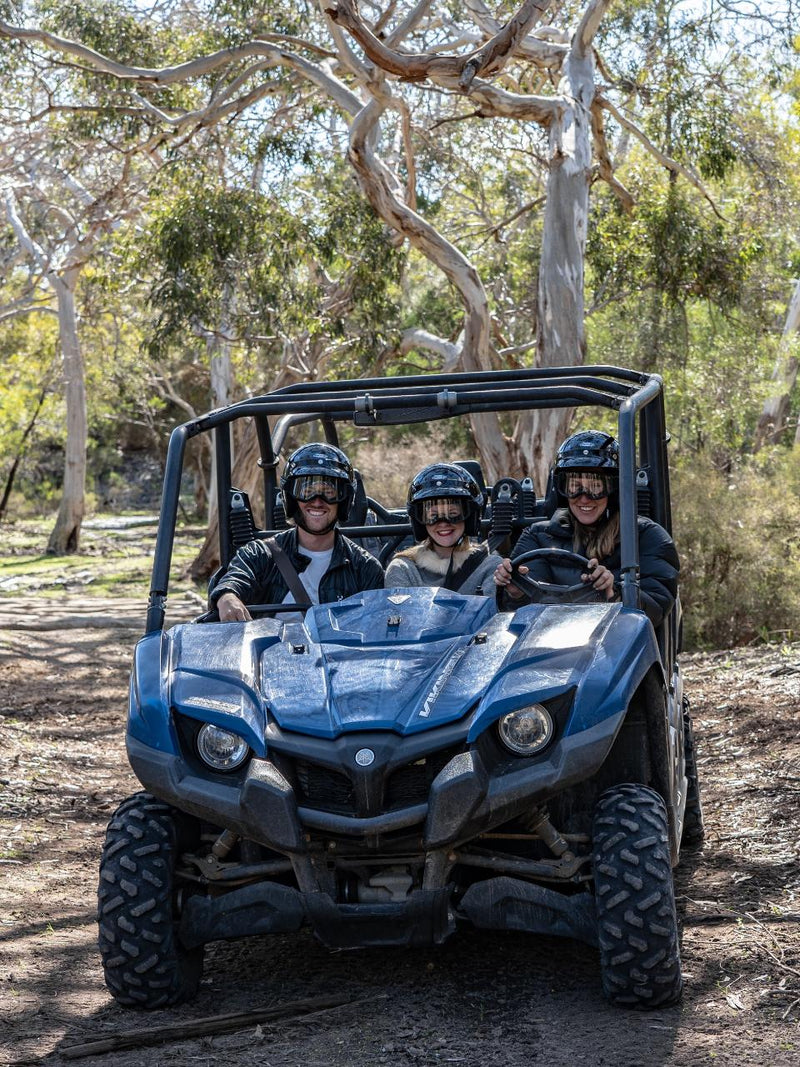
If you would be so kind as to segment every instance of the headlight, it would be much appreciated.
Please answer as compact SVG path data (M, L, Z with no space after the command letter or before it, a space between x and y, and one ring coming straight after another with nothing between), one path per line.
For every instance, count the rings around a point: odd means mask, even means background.
M501 741L508 749L518 755L527 756L535 754L546 746L553 734L553 721L548 711L539 703L505 714L498 722L498 733Z
M207 765L216 771L230 771L240 766L247 757L249 752L249 747L245 741L235 733L206 722L200 730L197 736L197 749L200 756Z

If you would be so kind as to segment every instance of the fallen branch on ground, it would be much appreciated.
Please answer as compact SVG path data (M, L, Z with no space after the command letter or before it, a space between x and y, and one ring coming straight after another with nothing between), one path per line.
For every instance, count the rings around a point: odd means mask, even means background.
M301 1016L309 1013L341 1006L360 1003L346 996L327 996L289 1002L282 1005L266 1009L201 1017L181 1023L169 1024L159 1027L124 1031L59 1049L60 1054L67 1059L77 1059L108 1052L150 1046L168 1042L194 1039L206 1035L225 1033L246 1028L288 1016Z

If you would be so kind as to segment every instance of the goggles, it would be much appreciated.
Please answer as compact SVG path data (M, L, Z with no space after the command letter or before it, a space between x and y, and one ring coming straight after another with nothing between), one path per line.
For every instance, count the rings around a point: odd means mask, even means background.
M318 497L322 498L327 504L335 504L345 500L349 486L345 480L321 475L306 475L294 477L292 488L292 496L298 501L308 503Z
M459 498L431 498L419 502L417 506L417 514L420 521L427 526L433 526L440 522L456 523L465 521L466 515L464 501Z
M594 501L610 496L616 480L613 476L596 474L576 471L577 472L560 472L558 480L558 490L569 500L574 500L582 496Z

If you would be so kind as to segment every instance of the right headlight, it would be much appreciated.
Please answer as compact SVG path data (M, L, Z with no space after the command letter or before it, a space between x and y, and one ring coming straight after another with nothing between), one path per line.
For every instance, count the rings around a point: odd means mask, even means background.
M497 724L498 736L503 745L516 755L531 756L542 750L549 742L553 734L553 720L547 709L542 704L533 704L508 713L500 718Z
M217 771L230 771L240 766L248 756L250 750L246 741L237 734L207 722L199 731L196 742L199 755L208 766Z

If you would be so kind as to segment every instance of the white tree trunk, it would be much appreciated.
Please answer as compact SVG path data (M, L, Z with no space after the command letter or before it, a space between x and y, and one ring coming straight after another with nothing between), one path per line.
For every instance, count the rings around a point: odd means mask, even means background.
M538 289L537 365L541 367L582 365L585 359L584 302L584 261L589 209L589 190L592 162L591 106L594 96L594 62L591 49L572 48L566 60L559 93L564 102L561 118L551 125L549 167ZM520 418L515 435L515 442L522 462L534 479L537 490L542 492L557 446L567 433L572 414L571 408L532 412Z
M772 381L776 383L776 392L766 400L757 424L754 446L755 452L768 443L777 443L785 432L790 409L791 395L796 385L799 367L796 335L800 327L800 280L798 280L788 309L782 336L779 356L772 374ZM795 446L800 446L800 421L794 439Z
M78 550L85 503L87 428L87 414L84 365L78 333L75 305L75 289L79 272L73 269L60 276L52 275L48 279L57 296L59 323L59 339L62 353L67 424L64 477L61 502L55 525L48 542L47 553L60 555Z
M209 338L211 405L214 409L227 406L230 402L232 390L231 341L232 331L231 320L235 295L230 284L226 284L222 296L222 307L218 335ZM208 496L208 519L210 523L217 509L217 489L216 450L211 450L211 467Z

